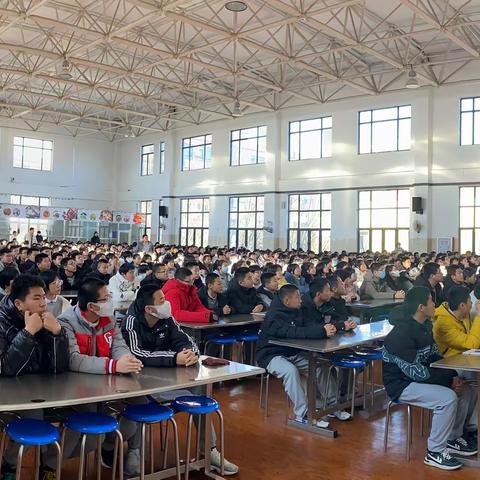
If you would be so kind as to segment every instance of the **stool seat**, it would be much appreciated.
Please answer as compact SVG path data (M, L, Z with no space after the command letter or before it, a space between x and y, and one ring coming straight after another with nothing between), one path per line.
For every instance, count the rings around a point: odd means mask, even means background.
M366 362L357 358L352 355L347 355L343 356L339 355L340 356L333 356L330 361L334 366L344 368L361 368L366 366Z
M173 417L174 413L172 409L157 403L149 403L147 404L129 405L122 411L122 416L132 421L144 423L154 423L167 420Z
M232 344L236 343L237 341L236 337L228 335L220 335L216 336L212 336L207 339L207 342L223 345Z
M362 348L355 350L354 355L354 356L367 361L381 360L382 358L382 353L380 349L375 348L371 348L365 347L367 348Z
M219 410L219 405L217 401L212 398L207 396L197 395L193 395L189 396L181 396L176 398L172 404L174 409L179 412L186 412L192 414L207 414L212 413Z
M252 342L257 341L259 340L259 336L258 333L253 332L251 333L247 333L241 334L236 337L236 340L239 342Z
M11 422L6 426L5 431L11 440L23 445L38 446L47 445L59 441L60 435L58 428L43 420L31 419L21 419Z
M105 414L90 412L84 413L77 413L69 416L65 422L65 426L71 430L84 434L97 435L113 432L118 429L119 423L115 418Z

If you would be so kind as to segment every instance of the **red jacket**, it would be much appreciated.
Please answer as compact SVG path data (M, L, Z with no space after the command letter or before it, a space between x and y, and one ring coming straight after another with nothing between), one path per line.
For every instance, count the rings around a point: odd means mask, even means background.
M210 321L211 315L211 311L203 306L198 296L196 287L192 285L187 285L176 279L169 279L162 289L166 299L170 302L173 316L178 322L201 323L206 323Z

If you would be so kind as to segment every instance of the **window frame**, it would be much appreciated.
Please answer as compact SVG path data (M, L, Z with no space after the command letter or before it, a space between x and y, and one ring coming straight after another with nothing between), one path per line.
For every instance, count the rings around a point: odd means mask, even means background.
M259 147L260 139L265 139L265 156L266 158L267 147L266 149L267 129L267 125L259 125L257 126L249 127L233 130L230 131L230 167L236 167L252 165L258 165L265 164L265 158L263 162L259 160ZM256 139L256 161L249 163L241 163L242 141ZM242 138L242 131L256 129L256 136L244 138ZM234 148L238 143L238 164L232 164ZM265 135L260 135L260 129L265 129ZM238 132L238 138L234 139L233 137L235 132Z
M316 160L333 157L333 115L327 115L322 117L309 118L300 120L289 121L288 132L288 149L287 153L289 162ZM319 132L320 136L320 157L316 158L301 158L301 148L302 142L301 137L302 133L306 133L307 132ZM331 155L327 156L323 155L323 147L324 131L331 130ZM294 133L299 135L299 140L298 159L291 159L291 146L292 144L291 137ZM320 129L314 129L306 130L302 131L302 123L305 122L312 121L313 120L321 120L321 125ZM331 127L323 127L324 119L331 119ZM292 124L299 123L299 128L297 132L292 132Z
M154 168L155 152L154 144L146 144L141 146L141 155L140 176L149 176L153 175ZM144 152L144 149L148 147L152 147L152 152ZM144 169L144 163L146 167L146 172ZM148 167L151 166L151 168Z
M185 231L185 235L186 245L182 246L189 246L188 243L189 231L193 229L194 243L198 246L207 246L208 244L210 218L209 220L210 210L210 198L207 196L201 196L195 197L180 198L180 214L178 244L182 245L182 231ZM201 214L202 219L201 226L190 226L190 221L189 217L191 213L196 214ZM190 211L190 202L193 200L202 200L202 208L199 212L198 210ZM201 241L199 244L196 240L197 230L201 230ZM208 216L208 226L205 226L204 219L205 214ZM186 215L187 225L183 225L182 218L183 220L183 215ZM184 211L184 205L187 205L187 209Z
M152 200L140 200L138 204L139 212L145 217L145 221L143 231L143 235L147 234L150 240L151 240L152 223L151 225L152 218L153 202Z
M162 174L164 173L165 169L165 141L161 141L159 144L159 173Z
M459 108L459 146L471 146L480 145L480 134L478 143L475 143L475 113L478 112L480 113L480 109L475 109L476 99L480 104L480 96L470 96L466 97L460 97ZM472 143L462 143L463 133L462 135L463 123L463 113L471 113L472 117L472 126L471 135ZM464 100L472 100L472 110L468 110L462 111L462 104Z
M16 168L28 170L48 172L53 172L54 140L34 138L14 135L13 140L13 153L12 164L13 168ZM36 168L28 167L24 166L25 162L25 149L36 149L42 151L41 159L40 168ZM15 165L15 147L21 147L21 166ZM44 151L50 151L51 158L50 163L50 169L44 168ZM34 147L25 145L25 140L42 141L42 147ZM51 148L45 148L44 143L47 142L51 143ZM22 144L20 145L16 143L16 139L22 139Z
M213 137L211 133L209 134L205 134L189 137L182 138L181 147L181 171L191 171L207 169L211 168L212 159ZM190 168L193 158L192 152L194 147L203 147L203 167L199 168ZM187 150L191 151L188 160L188 168L186 168L185 161L185 151ZM192 140L202 138L203 136L203 143L192 145ZM207 159L206 153L208 145L210 148L210 158ZM189 145L185 145L188 141ZM209 142L207 137L210 137Z
M476 209L480 209L480 205L477 205L477 198L480 198L480 183L476 184L466 185L459 186L459 199L458 203L459 207L458 212L459 212L458 231L458 251L463 252L468 251L462 245L462 231L470 231L472 243L472 248L469 250L475 251L475 247L477 235L479 236L479 244L480 242L480 223L478 226L476 223ZM462 223L461 212L462 208L473 208L473 227L462 227ZM462 205L462 195L461 190L464 188L473 188L474 190L473 205Z
M411 104L404 104L400 105L397 105L386 107L371 109L361 110L357 112L357 155L369 155L383 153L387 153L411 151L411 144L412 140L411 136L412 106ZM376 151L372 151L373 139L373 124L382 123L386 122L396 122L396 149ZM400 124L399 121L405 119L410 119L410 147L407 149L399 149ZM361 152L361 147L360 143L361 137L361 125L366 125L370 124L370 151L366 152ZM384 120L373 120L373 113L382 110L388 110L391 109L396 109L397 113L396 118ZM400 117L400 109L405 107L410 107L410 117ZM366 122L361 122L361 113L370 112L370 121Z
M260 212L264 217L265 207L265 199L264 195L245 195L241 196L233 196L229 197L228 237L228 242L229 248L236 248L245 247L252 251L259 249L263 249L264 218L262 224L259 228L258 224L259 220L258 215ZM250 214L255 216L254 227L239 227L239 213ZM245 231L245 237L248 238L248 232L254 231L254 242L253 246L246 243L243 245L239 245L239 231ZM255 210L240 210L240 199L244 198L255 199ZM232 228L232 215L234 215L237 214L236 221L236 226ZM259 204L259 199L263 199L263 207L260 211L258 204ZM236 210L232 210L232 201L237 203ZM231 242L233 234L235 237L235 245ZM258 239L260 235L262 239Z

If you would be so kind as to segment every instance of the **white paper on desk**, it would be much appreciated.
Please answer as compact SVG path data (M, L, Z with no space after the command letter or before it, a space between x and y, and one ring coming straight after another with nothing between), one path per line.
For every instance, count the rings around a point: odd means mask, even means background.
M266 314L266 312L259 312L257 313L252 313L253 316L259 316L264 317Z
M471 350L464 351L463 354L464 355L471 355L480 356L480 349L469 349Z

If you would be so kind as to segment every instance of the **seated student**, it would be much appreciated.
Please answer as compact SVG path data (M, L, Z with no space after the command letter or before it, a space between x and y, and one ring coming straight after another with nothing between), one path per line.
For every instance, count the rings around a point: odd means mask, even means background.
M57 272L59 272L61 268L61 262L63 258L63 254L60 252L56 252L52 254L52 259L51 270Z
M183 267L188 269L192 272L193 284L197 289L203 288L204 284L201 278L200 272L200 268L198 264L198 262L194 261L186 261Z
M135 280L134 265L127 263L121 265L117 274L110 278L109 283L109 290L112 297L113 303L133 301L135 298L137 287Z
M304 262L302 265L301 269L302 277L303 277L306 284L308 285L313 282L314 279L316 274L316 270L315 265L311 262Z
M264 308L256 290L253 285L253 279L252 274L247 267L241 267L236 270L234 278L230 284L226 294L227 295L228 303L232 310L232 313L240 313L244 314L249 313L257 313L262 312Z
M91 268L85 261L85 256L79 251L75 251L77 252L72 252L71 256L74 260L76 265L76 274L77 282L79 283L91 273Z
M32 247L27 249L27 257L25 261L19 265L20 273L25 273L29 272L34 269L36 268L35 259L36 255L40 253L39 249L36 247Z
M435 307L439 307L443 301L443 291L441 283L443 276L441 272L438 264L433 262L427 262L423 267L420 275L415 279L414 286L423 286L427 287L430 291Z
M347 303L351 303L359 300L359 296L357 292L356 280L356 274L354 269L350 268L347 268L342 270L336 271L335 273L344 283L346 293L343 297Z
M432 425L424 463L441 469L452 470L460 468L462 464L455 458L450 456L451 451L458 455L468 456L476 454L477 447L462 437L465 422L469 420L474 411L475 403L475 396L470 386L462 381L455 371L429 367L431 363L442 358L433 337L430 319L435 313L435 306L428 287L415 287L407 292L405 302L391 311L390 322L394 327L385 339L383 349L383 381L389 397L393 400L433 410Z
M14 280L10 293L0 305L0 376L15 377L20 375L40 373L62 373L68 369L68 342L66 333L57 320L46 308L44 285L43 281L38 277L25 274L18 277ZM18 444L11 443L5 452L2 473L4 479L13 480L15 476L15 468L17 461ZM41 480L54 479L54 471L56 467L56 450L52 448L43 449L41 475ZM43 419L43 409L18 412L21 417ZM66 460L71 454L74 447L69 440L64 453Z
M480 349L480 305L477 301L475 307L476 314L472 321L470 315L472 308L472 302L468 288L460 286L454 286L449 289L447 299L435 312L433 326L433 335L440 351L444 357L456 355L470 349Z
M478 282L470 293L470 297L472 304L471 310L470 313L470 318L473 319L477 316L477 303L480 299L480 282Z
M30 270L29 273L38 275L40 273L49 271L51 267L51 261L49 256L45 253L40 253L35 256L35 267Z
M470 292L472 292L474 288L477 281L476 269L474 268L468 267L470 268L465 268L463 271L464 281L464 285L468 288Z
M29 248L24 246L19 248L19 252L17 258L15 259L21 273L21 267L28 259L28 252Z
M184 268L178 268L175 273L175 278L168 280L162 289L165 295L166 299L170 302L174 318L180 322L203 323L209 322L212 317L212 312L202 304L198 296L197 289L193 285L193 276L191 270Z
M64 312L58 319L68 335L69 345L69 367L71 371L96 374L139 373L143 367L142 362L132 355L123 337L120 329L113 318L114 306L110 296L107 284L98 279L87 277L80 285L78 291L78 303ZM129 442L125 465L125 475L138 475L140 468L140 440L138 424L121 418L120 427L124 440ZM113 454L115 439L114 434L107 434L102 449L102 462L108 466L113 465ZM95 410L98 405L90 405L85 408Z
M261 280L262 286L256 291L259 297L266 309L268 309L270 306L275 294L278 292L279 287L278 280L274 272L267 272L261 274Z
M151 268L151 273L147 274L144 279L140 283L140 287L148 284L152 284L160 288L164 286L168 279L168 272L167 265L163 263L155 263Z
M403 291L406 292L413 287L413 281L410 276L410 272L412 265L411 258L407 255L403 255L396 258L400 261L400 265L398 269L399 274L397 282L398 288Z
M288 283L284 275L283 274L283 270L281 265L277 264L272 264L266 271L272 272L275 273L279 286L280 287L287 284Z
M0 301L7 295L11 292L11 286L14 280L19 276L19 271L15 268L9 267L4 269L0 273Z
M198 297L204 306L213 312L215 318L231 314L231 309L228 304L226 295L223 293L224 291L223 285L218 275L214 273L209 273L206 277L206 285L198 290Z
M75 260L69 257L62 258L60 273L59 271L59 276L62 281L62 291L73 290L77 290L76 273L76 265Z
M390 288L388 286L385 280L386 276L385 269L386 265L383 263L373 263L370 268L370 270L365 272L363 276L363 281L359 291L361 300L386 299L400 299L404 298L405 294L403 291L394 291Z
M249 266L249 269L252 274L254 286L257 290L262 286L261 280L262 270L259 265L255 264Z
M302 313L301 306L302 302L300 292L296 286L288 284L280 288L267 313L260 331L260 337L257 343L256 356L258 365L265 369L274 376L281 379L285 390L292 403L296 422L301 423L307 423L306 417L307 411L307 396L300 375L308 373L308 360L306 355L297 349L270 344L269 340L276 338L307 339L318 339L330 337L335 334L335 327L330 324L324 325L307 320ZM318 397L323 397L327 379L328 363L326 368L317 368L317 381ZM322 421L317 421L316 425L324 428L328 426L328 422ZM332 390L329 394L329 399L334 390L332 385Z
M198 362L199 350L193 339L184 332L173 318L170 303L166 301L162 290L153 284L149 284L141 287L135 300L129 308L126 316L122 322L122 333L127 344L133 353L146 367L188 367L194 365ZM177 396L196 394L201 394L198 387L191 391L181 390L166 392L154 395L157 401L165 402L174 400ZM215 432L212 427L212 443L211 458L212 466L215 470L220 471L220 454L215 446ZM238 472L238 467L225 459L225 475L232 475ZM216 280L221 284L217 275Z
M4 248L0 249L0 273L3 269L8 268L14 268L18 270L19 271L18 267L15 261L15 258L11 249L6 247L7 248Z
M39 274L40 278L45 282L45 288L47 308L55 317L57 317L71 306L70 302L64 297L60 295L62 283L57 273L50 270Z
M346 305L346 301L344 297L347 293L344 282L338 272L333 273L327 277L328 284L329 283L332 295L331 294L330 302L333 307L335 311L340 317L344 319L348 319L350 315L347 309ZM344 322L344 330L346 325ZM349 323L350 327L353 324Z
M463 270L460 266L456 265L451 265L447 267L447 275L443 282L443 300L446 301L448 297L448 294L451 288L457 286L464 286L464 277Z
M214 273L218 274L223 285L225 291L227 290L231 280L232 280L232 276L229 272L229 260L221 259L216 261L214 265L213 272Z
M104 257L97 260L96 261L96 266L93 270L89 275L89 277L94 277L106 283L109 283L111 276L108 272L109 266L109 261L105 258Z
M305 280L301 275L301 269L298 264L291 263L287 266L287 270L285 274L285 279L287 282L296 286L299 288L301 294L305 294L308 290L308 286L305 281Z

